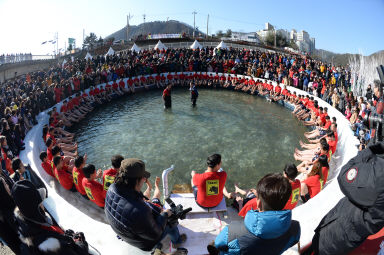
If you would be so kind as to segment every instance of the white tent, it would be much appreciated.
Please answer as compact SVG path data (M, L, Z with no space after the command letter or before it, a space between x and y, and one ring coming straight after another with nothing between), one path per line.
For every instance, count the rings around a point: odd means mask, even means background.
M159 40L155 47L154 48L154 49L167 50L167 47Z
M112 48L111 46L106 54L106 56L109 56L114 55L115 52Z
M198 49L198 48L202 49L203 47L196 39L190 47L192 49Z
M214 49L220 49L220 48L224 49L228 49L228 46L224 43L226 42L221 41L219 45L215 47L217 48Z
M140 52L142 49L139 47L134 43L134 44L131 49L131 51Z
M92 57L90 53L88 51L85 57L86 60L92 59Z

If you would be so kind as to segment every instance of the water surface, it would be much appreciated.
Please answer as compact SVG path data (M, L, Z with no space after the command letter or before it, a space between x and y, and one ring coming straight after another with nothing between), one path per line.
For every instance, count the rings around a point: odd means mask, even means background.
M115 154L143 159L154 180L153 176L160 176L163 170L174 164L176 169L170 176L170 184L190 182L190 171L195 170L202 173L206 168L206 159L208 155L215 153L221 153L223 162L222 167L228 173L227 188L232 191L234 183L238 183L242 187L247 188L254 187L259 179L267 173L274 172L282 172L284 164L294 162L293 156L294 148L298 146L306 129L293 117L290 111L279 105L266 102L263 98L242 93L223 90L200 89L196 108L191 108L189 94L186 89L179 88L172 91L172 101L173 107L170 111L163 108L160 89L121 98L95 110L84 120L73 128L76 133L80 154L88 153L88 163L93 163L97 168L106 169L110 167L110 157Z

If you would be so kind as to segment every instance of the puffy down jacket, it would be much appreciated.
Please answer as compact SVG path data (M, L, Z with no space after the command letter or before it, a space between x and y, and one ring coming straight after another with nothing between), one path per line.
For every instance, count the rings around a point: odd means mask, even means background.
M113 184L108 189L105 201L105 211L106 217L113 230L126 242L144 251L151 251L156 244L160 242L167 223L167 214L163 213L159 214L156 210L151 209L151 206L143 200L143 194L131 189Z
M244 224L231 224L225 227L217 237L215 241L215 246L221 251L219 255L251 255L255 254L272 255L280 254L298 242L300 238L300 226L298 222L291 219L291 210L277 211L269 211L261 212L249 210L244 220Z

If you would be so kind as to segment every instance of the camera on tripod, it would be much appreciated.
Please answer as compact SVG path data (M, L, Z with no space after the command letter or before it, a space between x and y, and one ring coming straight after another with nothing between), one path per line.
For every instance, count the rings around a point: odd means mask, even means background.
M168 219L168 223L170 226L174 226L178 224L178 219L182 220L186 218L186 214L193 210L192 209L191 207L190 207L186 209L183 209L183 206L180 204L176 206L174 202L172 201L170 197L168 197L164 200L169 204L172 214Z

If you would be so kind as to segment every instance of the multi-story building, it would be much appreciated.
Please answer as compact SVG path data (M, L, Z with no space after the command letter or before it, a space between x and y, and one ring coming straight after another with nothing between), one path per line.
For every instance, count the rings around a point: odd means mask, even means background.
M265 29L261 30L260 30L256 32L259 37L262 41L266 41L265 40L268 34L272 32L273 33L275 29L274 26L267 22L266 24L265 22Z
M265 41L266 38L269 33L274 33L279 34L285 38L288 42L292 40L295 42L298 47L300 51L311 53L315 50L315 38L311 38L309 34L304 30L299 31L301 32L297 32L297 30L293 29L289 32L288 31L283 29L279 29L275 31L275 27L269 23L267 22L264 29L257 32L257 34L262 41Z

